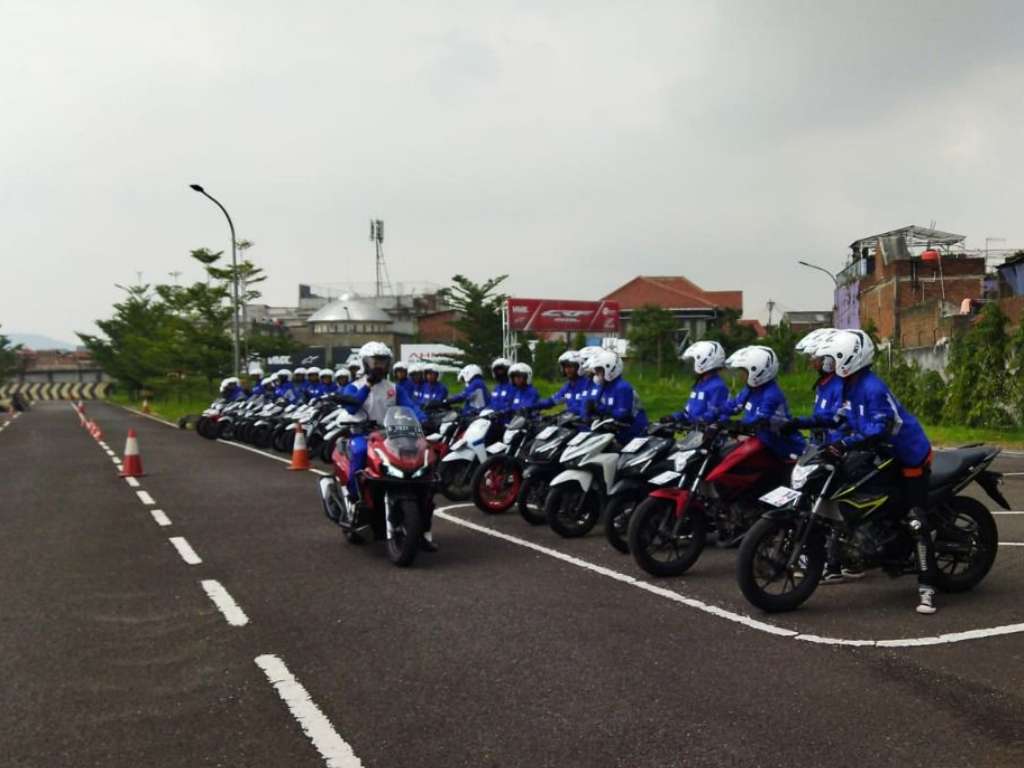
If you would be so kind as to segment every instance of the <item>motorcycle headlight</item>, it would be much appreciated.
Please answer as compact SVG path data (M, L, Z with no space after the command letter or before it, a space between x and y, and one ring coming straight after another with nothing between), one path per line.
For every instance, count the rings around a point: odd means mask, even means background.
M807 465L803 465L797 464L792 471L791 480L791 485L794 490L800 490L821 466L815 464Z

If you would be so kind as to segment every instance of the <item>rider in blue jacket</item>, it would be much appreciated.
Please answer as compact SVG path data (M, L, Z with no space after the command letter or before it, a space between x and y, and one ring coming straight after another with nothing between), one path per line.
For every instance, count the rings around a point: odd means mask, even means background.
M404 390L409 397L413 400L414 388L413 382L409 377L409 365L403 361L396 361L392 367L392 375L396 387Z
M762 424L756 435L778 458L788 461L794 461L802 454L805 447L804 438L797 432L785 433L779 430L791 420L786 398L776 380L779 368L778 358L773 350L765 346L749 346L736 351L727 361L728 367L745 369L747 373L746 385L736 397L727 401L722 410L724 415L733 415L742 411L741 422L748 424Z
M409 366L408 373L409 380L412 382L411 388L408 392L417 404L422 404L422 394L424 383L424 372L422 363L414 363Z
M443 403L448 397L448 392L447 388L439 379L441 371L438 365L432 362L428 362L423 365L424 381L420 391L420 405L424 407L431 405Z
M646 434L648 426L648 418L633 387L621 377L623 366L621 359L615 351L603 350L594 354L589 363L594 373L598 391L591 407L599 416L610 417L626 425L616 433L616 440L624 445L632 438Z
M512 411L534 408L540 400L539 393L532 384L532 369L528 364L519 362L510 366L509 375L512 386L512 394L510 403L507 410Z
M577 351L569 350L560 356L558 360L564 377L566 381L560 389L553 395L538 401L537 407L543 409L550 408L563 403L566 410L578 416L585 416L586 395L592 382L580 375L581 357Z
M837 332L816 350L818 355L830 357L835 361L835 372L843 379L847 413L846 435L825 448L826 454L837 463L849 449L873 444L890 451L900 466L903 485L903 496L908 508L906 518L917 544L915 552L918 575L919 614L932 615L937 610L934 604L936 563L927 504L932 458L932 446L918 420L904 408L881 379L870 370L875 348L868 334L859 330L845 330Z
M320 373L320 383L319 387L321 396L326 396L340 392L340 388L334 380L334 372L328 368L323 368Z
M482 369L478 365L470 364L463 367L458 374L458 380L465 384L465 390L449 397L447 403L452 404L463 403L463 413L468 414L476 413L490 405L491 398L484 381Z
M507 358L497 358L491 364L491 372L495 382L491 392L491 398L490 407L496 411L504 411L508 409L512 395L512 386L508 374L511 363Z
M811 429L811 443L816 444L828 444L840 439L843 435L842 431L845 411L843 405L845 401L843 380L835 374L835 361L830 357L823 357L818 354L817 350L830 339L837 331L832 328L824 328L811 331L796 346L796 351L809 356L811 366L819 375L814 387L815 398L811 416L796 418L791 421L790 429Z
M678 422L693 424L717 420L729 398L729 391L719 372L725 363L725 351L717 341L698 341L687 348L681 357L684 360L692 360L697 378L692 388L684 408L661 419L663 423Z
M315 398L319 397L323 394L320 382L320 375L321 369L315 366L306 369L306 385L305 398L307 402Z
M280 369L274 375L277 385L274 391L274 399L283 399L289 403L294 403L298 400L299 395L290 381L292 374L288 369Z

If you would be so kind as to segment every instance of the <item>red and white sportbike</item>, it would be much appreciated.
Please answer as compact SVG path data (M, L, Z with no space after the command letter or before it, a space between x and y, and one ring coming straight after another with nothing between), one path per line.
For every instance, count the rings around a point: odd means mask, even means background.
M427 441L419 421L410 408L392 405L387 411L382 425L366 422L357 430L363 433L367 442L366 467L357 473L360 500L352 499L347 487L350 474L350 462L345 441L339 441L332 455L335 476L321 478L319 484L324 510L327 516L344 530L347 541L360 544L369 531L378 539L386 539L389 559L397 566L411 565L424 540L429 540L434 506L436 454Z

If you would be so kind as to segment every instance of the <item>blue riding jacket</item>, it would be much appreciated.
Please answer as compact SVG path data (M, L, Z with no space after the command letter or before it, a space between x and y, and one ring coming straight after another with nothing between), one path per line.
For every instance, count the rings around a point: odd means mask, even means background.
M785 396L777 382L773 380L758 387L744 387L736 397L731 399L723 406L722 413L727 416L742 412L741 422L752 423L760 421L790 421L790 414ZM781 434L777 431L766 427L758 431L756 436L778 457L786 460L798 458L807 444L800 433Z
M931 444L917 419L902 406L882 380L869 369L864 369L847 378L844 383L844 395L849 407L847 435L839 441L848 446L867 439L879 437L892 446L895 459L905 467L917 467L923 464L932 450Z
M728 387L717 371L710 371L701 375L694 384L686 404L682 410L670 415L677 421L692 423L714 420L718 418L729 398L729 392Z

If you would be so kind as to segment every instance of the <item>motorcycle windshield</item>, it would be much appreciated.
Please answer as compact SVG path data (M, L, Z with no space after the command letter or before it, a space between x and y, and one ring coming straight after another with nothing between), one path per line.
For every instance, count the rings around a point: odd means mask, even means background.
M423 429L418 419L412 410L404 406L390 407L386 413L383 426L386 445L390 451L400 456L407 456L415 454L421 450L425 437Z

